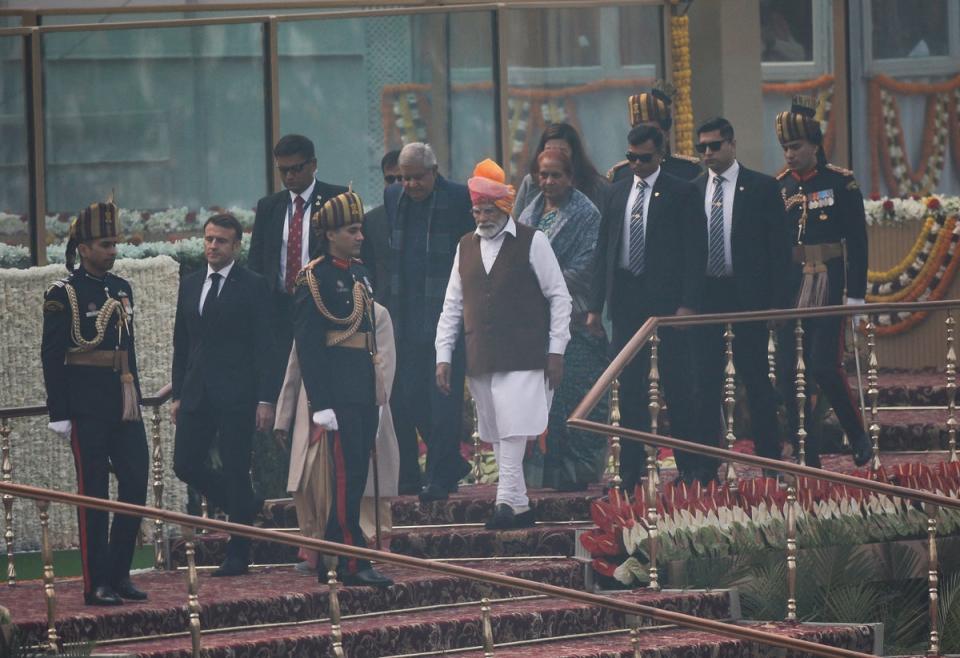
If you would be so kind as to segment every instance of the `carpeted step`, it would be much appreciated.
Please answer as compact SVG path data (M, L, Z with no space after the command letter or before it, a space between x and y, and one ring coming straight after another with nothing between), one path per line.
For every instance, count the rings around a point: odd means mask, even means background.
M878 376L879 405L884 406L922 406L947 405L946 377L944 372L931 370L911 371L881 371ZM855 375L849 377L850 387L856 393L857 379ZM864 378L864 393L866 396L866 369L862 374Z
M344 654L353 658L374 658L395 654L437 651L479 645L481 640L480 605L475 602L469 606L394 613L342 620ZM550 598L492 601L492 623L497 641L507 642L618 628L622 628L627 622L624 615L598 608ZM203 640L204 655L211 658L243 656L330 656L332 639L329 622L293 626L225 632L205 636ZM726 592L639 592L616 593L610 596L646 604L684 610L702 617L726 618L729 613L729 598ZM135 653L140 656L171 658L190 656L190 638L178 637L98 647L98 653Z
M739 658L743 656L781 655L782 651L761 644L748 642L714 634L679 628L662 629L641 629L638 635L640 655L651 658ZM628 631L612 635L596 637L570 638L524 645L495 647L496 658L541 658L546 655L552 658L631 658L635 655ZM819 625L776 623L752 625L752 627L785 636L816 642L824 645L868 653L873 653L875 629L868 625ZM462 658L483 658L483 652L479 650L457 654ZM495 641L501 642L495 631Z
M887 452L944 450L948 447L947 411L934 409L924 410L878 410L878 423L880 427L880 450ZM827 417L824 429L824 437L827 448L832 451L839 451L842 439L842 434L835 416L831 412ZM868 408L866 420L868 425L872 422ZM960 421L960 410L955 417Z
M397 525L427 525L461 523L482 523L487 521L492 514L496 493L496 485L463 485L457 493L451 494L447 500L421 504L417 496L400 496L392 500L393 523ZM530 504L539 522L547 522L589 520L590 501L603 494L602 485L596 484L581 492L560 492L552 490L529 490ZM292 499L273 499L265 502L261 517L262 525L266 527L285 528L299 527Z
M201 621L205 629L323 618L328 614L329 588L317 582L316 574L301 573L290 567L266 567L241 577L213 578L206 572L200 572ZM133 576L135 583L150 594L149 601L100 608L82 605L82 580L70 579L56 582L58 635L67 642L162 634L182 631L187 628L187 593L185 572L150 572ZM368 588L343 588L340 597L343 614L352 614L475 600L485 597L500 598L519 594L516 590L491 586L465 579L383 564L381 570L395 580L395 586L384 590ZM492 560L461 563L490 572L515 576L574 589L584 588L583 563L570 559ZM41 583L35 581L20 583L17 588L4 591L4 604L13 614L13 620L26 635L26 643L41 642L46 635L46 607Z
M576 528L590 526L589 521L578 525L560 525L538 524L532 528L508 531L490 531L481 526L399 529L392 533L389 539L389 550L395 553L431 559L448 558L535 556L569 556L574 554L574 537ZM199 536L195 542L195 561L198 566L217 566L225 559L228 536L223 533L211 533ZM298 562L296 547L254 539L251 546L253 564L286 564ZM186 566L186 548L184 539L176 539L171 542L171 563L176 566Z

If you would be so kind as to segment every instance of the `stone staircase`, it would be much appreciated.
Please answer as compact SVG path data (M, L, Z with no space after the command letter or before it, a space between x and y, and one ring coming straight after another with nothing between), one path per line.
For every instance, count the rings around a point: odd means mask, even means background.
M347 588L340 589L344 656L351 658L449 655L483 657L481 599L489 599L496 657L605 658L639 655L665 657L784 655L785 651L713 634L664 625L587 605L405 567L381 565L396 584L389 589ZM465 485L447 501L423 505L414 497L400 497L392 502L394 529L388 540L392 552L430 559L457 559L460 565L575 589L586 588L588 564L575 558L577 530L591 527L590 503L604 493L599 485L581 493L530 492L538 524L529 530L489 532L481 525L493 512L494 486ZM204 657L333 656L333 638L329 618L329 589L312 574L295 571L296 548L257 541L253 546L254 563L262 564L245 577L217 579L201 568L199 595ZM185 574L182 570L139 573L135 581L150 593L150 601L113 608L84 607L79 579L57 581L57 631L63 643L95 642L97 655L191 656ZM886 411L882 440L884 463L932 459L907 452L945 446L944 411ZM667 590L660 592L636 590L609 592L610 597L707 618L741 623L737 591ZM782 635L870 653L881 640L872 625L749 624ZM940 373L881 374L881 404L920 406L945 403L946 391ZM24 582L0 595L29 643L42 643L46 637L46 607L40 582ZM290 500L274 500L266 503L259 522L266 527L289 529L297 527L296 513ZM223 560L226 537L216 532L197 536L197 565L212 566ZM185 546L177 539L170 545L170 559L175 568L185 565ZM849 471L854 467L848 455L824 459L827 468ZM741 477L760 475L742 468ZM663 479L668 482L673 475L665 468ZM628 631L639 626L635 640Z

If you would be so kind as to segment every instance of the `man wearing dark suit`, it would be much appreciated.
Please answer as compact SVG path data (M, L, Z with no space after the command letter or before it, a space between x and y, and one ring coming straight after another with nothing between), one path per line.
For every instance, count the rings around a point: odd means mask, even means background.
M390 227L385 206L381 205L365 213L363 228L364 239L361 249L361 259L372 273L375 299L383 305L389 298L389 284L391 256L390 249ZM402 179L398 163L400 150L392 150L385 154L381 161L381 170L385 188Z
M606 302L613 325L612 349L617 353L650 316L691 315L700 308L706 256L706 235L702 204L694 185L663 172L659 164L664 150L664 135L657 127L639 126L629 131L627 156L634 176L614 183L609 190L601 223L587 326L596 333L602 333L601 313ZM660 332L659 364L662 388L669 407L672 435L687 440L695 440L695 372L687 331L664 327ZM632 429L650 430L647 378L650 351L648 346L630 363L620 376L621 424ZM643 473L645 461L643 446L633 441L625 441L621 455L621 476L626 490L631 492ZM692 467L688 454L677 453L677 465L683 477Z
M285 190L262 198L258 202L247 262L249 268L265 277L271 294L270 305L275 334L278 345L278 356L282 361L278 368L284 367L292 345L292 295L297 274L317 250L317 239L309 229L310 218L315 208L319 208L325 201L348 189L316 180L317 161L313 142L302 135L290 134L281 138L274 148L274 156Z
M441 394L435 383L436 356L434 343L447 285L460 237L475 228L470 197L466 186L451 182L438 174L436 156L428 144L412 143L404 146L399 157L402 185L389 185L384 193L384 203L392 233L392 252L389 309L395 323L397 359L396 378L391 404L400 453L400 493L415 491L420 482L417 431L427 445L426 484L420 494L422 502L446 499L449 493L457 490L457 482L469 472L469 466L460 454L465 367L465 357L462 340L453 354L450 395Z
M229 514L231 522L251 524L255 514L253 493L250 480L251 442L254 430L267 431L272 428L275 402L279 393L280 375L270 314L269 290L265 278L234 262L240 251L242 228L231 213L211 216L203 227L207 268L184 276L179 292L174 331L172 418L176 426L174 468L177 477L197 490ZM228 576L246 573L249 562L249 539L233 536L228 544L226 559L213 576ZM223 468L215 470L210 467L206 456L216 440Z
M695 181L705 210L708 244L702 313L724 313L779 308L786 305L787 278L790 259L790 236L778 184L774 178L748 169L737 162L734 130L728 119L717 117L704 122L698 129L697 151L703 155L708 171ZM737 377L745 385L748 398L752 436L757 455L779 460L781 453L781 438L776 412L779 398L768 376L766 323L734 323L733 359ZM721 446L724 426L723 390L725 359L724 325L704 325L693 330L699 373L699 393L698 435L711 445ZM717 459L700 456L694 476L705 483L717 476Z

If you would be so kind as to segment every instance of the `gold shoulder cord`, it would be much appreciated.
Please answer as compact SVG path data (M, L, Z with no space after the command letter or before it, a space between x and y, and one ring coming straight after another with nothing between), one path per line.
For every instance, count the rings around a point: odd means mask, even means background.
M312 268L306 271L306 280L317 309L323 317L334 324L347 327L343 330L331 332L334 336L327 346L336 346L355 334L358 330L369 302L369 296L365 286L359 281L354 281L353 292L353 309L350 315L344 318L340 318L331 313L325 305L319 290L319 286Z
M74 342L82 351L89 351L99 346L103 340L108 323L115 313L120 321L125 321L125 312L121 302L109 296L97 315L95 323L96 332L95 337L91 340L84 339L81 332L79 319L80 311L75 289L71 284L64 284L71 308L72 320L71 334Z

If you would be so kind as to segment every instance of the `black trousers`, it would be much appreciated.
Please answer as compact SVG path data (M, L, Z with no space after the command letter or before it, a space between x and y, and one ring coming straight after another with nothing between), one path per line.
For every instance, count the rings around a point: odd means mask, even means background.
M366 542L359 523L361 501L368 477L369 463L377 432L380 412L375 404L367 405L352 404L334 408L339 430L327 432L325 440L331 441L329 453L334 476L332 501L325 532L325 540L365 548ZM341 557L337 560L340 574L357 572L370 566L368 561Z
M286 367L293 342L293 296L275 289L271 295L273 310L271 321L273 326L275 339L277 347L276 351L281 362L279 372L285 372Z
M665 327L659 330L658 362L662 400L668 404L672 437L697 442L696 425L696 370L688 331ZM652 313L647 312L638 301L644 298L643 276L636 277L621 269L616 274L612 299L613 337L611 347L614 354L620 351ZM622 426L649 432L651 427L649 409L649 392L650 348L648 344L628 365L620 376L620 405ZM625 489L630 492L644 475L646 460L644 446L636 441L625 438L622 442L620 475ZM678 450L675 456L680 474L696 474L706 467L699 456Z
M804 331L803 342L806 388L805 417L805 429L807 433L805 448L807 465L819 467L821 450L819 433L813 429L812 407L812 396L817 385L826 397L836 415L843 430L852 441L865 433L859 402L850 388L843 362L845 348L844 337L846 327L850 321L849 317L807 319L802 322ZM799 423L796 402L796 354L795 321L789 321L778 331L777 368L778 387L785 404L791 437L794 441Z
M451 391L449 395L442 394L436 386L436 353L433 343L404 342L397 345L397 369L391 402L391 406L400 454L399 486L412 488L420 482L417 442L417 431L427 445L426 483L450 489L468 467L460 454L464 393L465 361L462 349L455 349L451 366Z
M778 395L768 377L767 345L768 333L764 322L732 324L734 335L733 347L736 375L746 388L752 435L757 455L779 460L781 454L781 440L777 415ZM725 447L723 440L724 417L723 398L724 374L726 361L723 325L704 325L696 328L694 333L700 385L698 420L698 434L710 445ZM735 312L745 310L738 301L734 281L729 278L708 278L704 292L703 313ZM717 464L714 460L714 475Z
M256 402L224 406L213 404L206 395L197 408L189 410L180 409L176 427L174 457L174 471L178 478L198 491L227 513L231 522L251 525L255 515L254 497L250 477L252 439L255 427ZM232 536L227 547L227 556L248 562L250 539ZM222 468L216 469L209 464L208 453L216 441Z
M77 474L78 494L105 499L109 499L109 473L112 468L117 480L118 501L142 505L146 503L149 458L143 421L108 421L88 416L77 416L72 419L71 443ZM116 514L110 526L107 512L78 508L78 519L84 592L89 593L99 586L116 585L128 577L142 517Z

